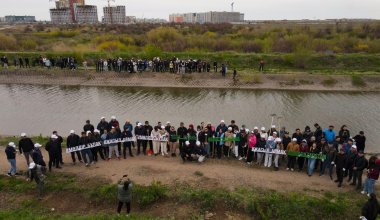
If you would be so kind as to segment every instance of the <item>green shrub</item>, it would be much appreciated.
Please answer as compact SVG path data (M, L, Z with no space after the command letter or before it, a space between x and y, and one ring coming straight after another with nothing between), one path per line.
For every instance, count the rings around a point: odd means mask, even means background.
M357 75L352 75L352 85L358 87L362 87L366 86L366 83L361 76Z
M168 188L160 183L161 182L153 182L151 185L147 186L143 186L137 185L133 190L133 195L137 198L137 202L139 206L143 208L152 204L166 197L168 192Z
M331 87L335 85L338 81L335 79L331 77L327 79L326 79L321 82L321 84L327 87Z

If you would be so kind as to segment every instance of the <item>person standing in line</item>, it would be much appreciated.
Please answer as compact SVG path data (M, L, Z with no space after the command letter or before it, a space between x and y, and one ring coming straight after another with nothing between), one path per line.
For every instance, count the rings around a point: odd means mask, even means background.
M161 126L161 129L159 131L160 144L161 152L162 156L167 157L168 155L167 149L167 145L168 141L164 141L161 139L166 139L168 138L168 134L165 128L165 126Z
M51 171L52 165L54 164L57 169L61 169L61 167L59 165L59 153L60 149L59 146L60 144L58 138L59 137L54 134L53 134L50 139L48 143L46 144L45 148L49 153L49 164L48 162L49 168L50 173Z
M146 134L148 137L151 133L153 129L153 128L149 123L149 121L145 121L144 129L146 130ZM153 151L153 144L152 140L148 140L147 143L147 148L149 143L149 147L148 149L152 151Z
M93 164L93 156L91 150L92 149L85 148L81 151L82 157L86 166L87 167L91 165L89 164ZM91 132L89 130L87 133L83 131L82 133L81 131L81 137L79 143L81 145L85 145L86 148L90 141L90 137Z
M358 149L358 151L362 151L365 152L365 148L366 138L363 131L360 131L359 134L354 137L355 142Z
M364 153L363 151L359 151L357 156L354 161L353 168L353 182L349 185L356 186L356 190L360 190L362 187L362 179L363 171L367 166L368 168L368 162L366 158L364 157Z
M118 194L117 199L118 197L118 202L117 213L120 214L124 203L125 205L126 203L127 212L126 216L128 217L130 213L131 209L132 193L133 184L132 183L128 177L128 175L124 175L118 182L117 188Z
M337 178L335 181L337 184L338 182L338 187L340 187L342 186L344 171L345 173L346 168L345 168L347 160L347 156L343 148L341 148L335 159L335 163Z
M26 158L27 166L29 166L30 162L30 158L32 153L34 149L34 144L32 140L28 137L27 137L26 133L22 133L21 135L21 139L19 141L19 151L20 155L24 154L25 160Z
M288 144L288 148L287 152L289 153L290 152L299 152L299 145L297 143L297 138L293 138L291 143ZM294 167L296 159L296 156L292 156L288 155L288 162L286 170L287 170L290 171L288 170L294 171Z
M79 142L80 138L79 135L75 134L75 131L71 129L70 134L67 138L67 148L69 149L74 147L79 146ZM77 157L80 163L83 163L82 158L79 150L75 152L71 152L71 157L74 165L76 164L76 160L75 155L77 155Z
M37 142L34 146L34 149L32 153L32 160L33 160L35 164L40 165L44 167L46 167L46 164L43 158L42 151L41 153L40 148L43 146L38 143Z
M120 158L118 149L118 145L117 143L113 143L108 145L109 150L108 161L111 159L112 159L113 151L115 151L116 156L120 161ZM107 136L107 140L114 140L118 138L118 133L117 135L116 128L114 127L112 127L111 131Z
M176 153L177 137L177 133L174 126L171 126L169 133L169 143L171 155L172 157L176 157Z
M93 133L95 129L94 127L90 122L90 120L86 120L86 124L84 125L83 130L84 132L91 131L91 133Z
M265 148L267 152L265 154L264 167L266 167L270 168L272 164L272 162L273 154L269 152L276 148L276 143L274 138L272 137L274 136L269 136L267 141L266 144Z
M60 135L59 136L57 131L53 131L53 135L56 135L57 137L58 145L59 149L58 153L59 157L59 162L62 166L64 164L62 154L62 147L63 139Z
M130 157L134 157L133 155L131 145L132 147L132 142L130 141L128 141L123 143L123 158L126 159L127 159L126 151L128 147L129 155ZM131 138L133 137L132 133L129 129L125 129L122 133L121 139L122 138Z
M311 177L313 173L316 160L316 158L308 158L308 163L307 172L309 177ZM310 153L314 154L318 154L319 153L319 149L317 148L317 144L315 143L313 143L311 148L310 149Z
M104 160L106 159L106 155L103 154L103 151L101 146L96 146L98 147L92 148L93 150L93 155L95 162L98 162L98 153L100 157L103 161ZM94 143L101 142L101 140L100 131L97 129L94 130L93 139Z
M159 128L158 126L155 126L151 133L151 137L153 138L153 152L156 157L159 153L160 148L160 144L159 137L160 137Z
M106 122L105 117L101 117L101 119L97 126L98 131L99 129L101 136L104 132L104 130L108 130L107 131L109 130L109 125L107 121Z
M12 176L17 175L16 162L16 145L12 142L10 142L7 146L5 150L5 154L6 154L8 162L10 163L10 168L8 174L7 172L7 176Z
M279 154L275 154L274 157L274 170L277 171L279 170L279 160L280 156ZM283 146L281 138L277 138L275 139L276 147L275 149L278 150L283 150Z

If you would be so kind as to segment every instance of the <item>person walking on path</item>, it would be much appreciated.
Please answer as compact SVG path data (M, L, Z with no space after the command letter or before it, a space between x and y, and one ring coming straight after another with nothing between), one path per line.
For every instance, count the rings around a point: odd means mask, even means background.
M20 155L24 154L25 160L26 158L27 166L29 166L30 162L31 155L34 149L34 144L30 138L28 137L27 137L26 133L22 133L21 135L21 139L19 141L19 151Z

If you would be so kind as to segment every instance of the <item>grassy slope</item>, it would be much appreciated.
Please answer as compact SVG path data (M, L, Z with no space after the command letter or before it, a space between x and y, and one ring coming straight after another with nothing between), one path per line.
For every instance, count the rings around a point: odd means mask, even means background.
M249 187L239 188L232 191L225 189L212 189L194 188L184 183L169 186L154 182L150 185L146 186L135 185L134 192L135 214L132 219L151 219L150 207L159 206L164 201L175 201L176 206L190 205L198 212L189 217L198 219L206 211L214 211L218 209L225 211L238 211L246 215L259 219L351 219L360 213L360 207L365 203L365 198L356 194L323 192L316 192L309 188L305 187L302 193L291 192L287 193L282 193ZM70 219L81 216L79 219L115 219L118 217L112 214L114 210L109 204L114 204L116 193L115 186L104 180L88 179L70 174L58 174L54 173L49 175L46 186L46 194L61 194L60 200L65 201L65 195L73 195L81 201L72 201L76 203L89 203L88 212L80 214L73 210L69 212L53 212L49 209L55 204L41 202L32 197L22 200L10 199L6 208L0 211L0 219ZM35 195L35 184L30 184L24 180L0 176L0 194L5 193L14 197L29 195ZM98 207L105 207L109 211L97 211ZM154 217L168 217L166 216L158 216Z

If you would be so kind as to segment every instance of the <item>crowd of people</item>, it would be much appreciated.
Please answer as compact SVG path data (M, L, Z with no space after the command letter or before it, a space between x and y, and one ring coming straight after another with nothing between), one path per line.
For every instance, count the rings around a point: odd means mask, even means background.
M62 57L48 58L41 55L32 59L28 57L14 57L13 60L9 60L5 55L1 57L0 62L1 60L1 65L4 69L8 69L12 62L13 67L20 68L42 67L44 67L49 69L51 68L55 68L66 69L75 70L78 68L78 64L75 58L73 57ZM83 66L84 69L87 69L87 66ZM82 64L84 65L87 63L85 62Z
M78 146L92 146L79 150L70 152L73 165L78 162L90 166L100 161L120 160L141 155L171 157L180 157L183 163L195 162L204 163L209 159L234 159L245 162L249 166L255 165L269 168L273 167L274 171L282 169L291 172L297 170L311 176L316 172L323 177L327 171L329 178L335 181L340 188L345 180L357 190L371 198L371 194L375 193L374 186L379 177L380 159L374 156L368 159L364 155L366 144L366 138L363 131L353 136L346 125L341 126L339 131L335 131L335 127L331 125L324 129L316 122L313 131L308 125L302 130L297 128L294 132L290 132L284 127L279 128L272 124L269 129L255 127L251 130L244 125L238 126L233 119L228 126L223 119L217 126L203 122L196 126L192 124L186 127L182 121L177 128L169 122L152 125L147 121L133 124L127 119L124 124L120 124L114 115L109 122L103 116L95 127L88 119L79 135L72 129L66 140L66 149L73 149ZM43 185L44 174L41 170L61 169L63 164L62 149L63 138L55 130L44 148L48 151L49 159L48 163L45 162L41 152L41 145L32 141L26 134L22 132L19 144L19 153L24 155L33 177L39 185ZM11 176L17 174L15 157L16 153L16 146L13 142L6 147L6 153L11 166L8 175ZM366 170L367 177L363 185L362 176ZM125 190L130 187L122 185Z

